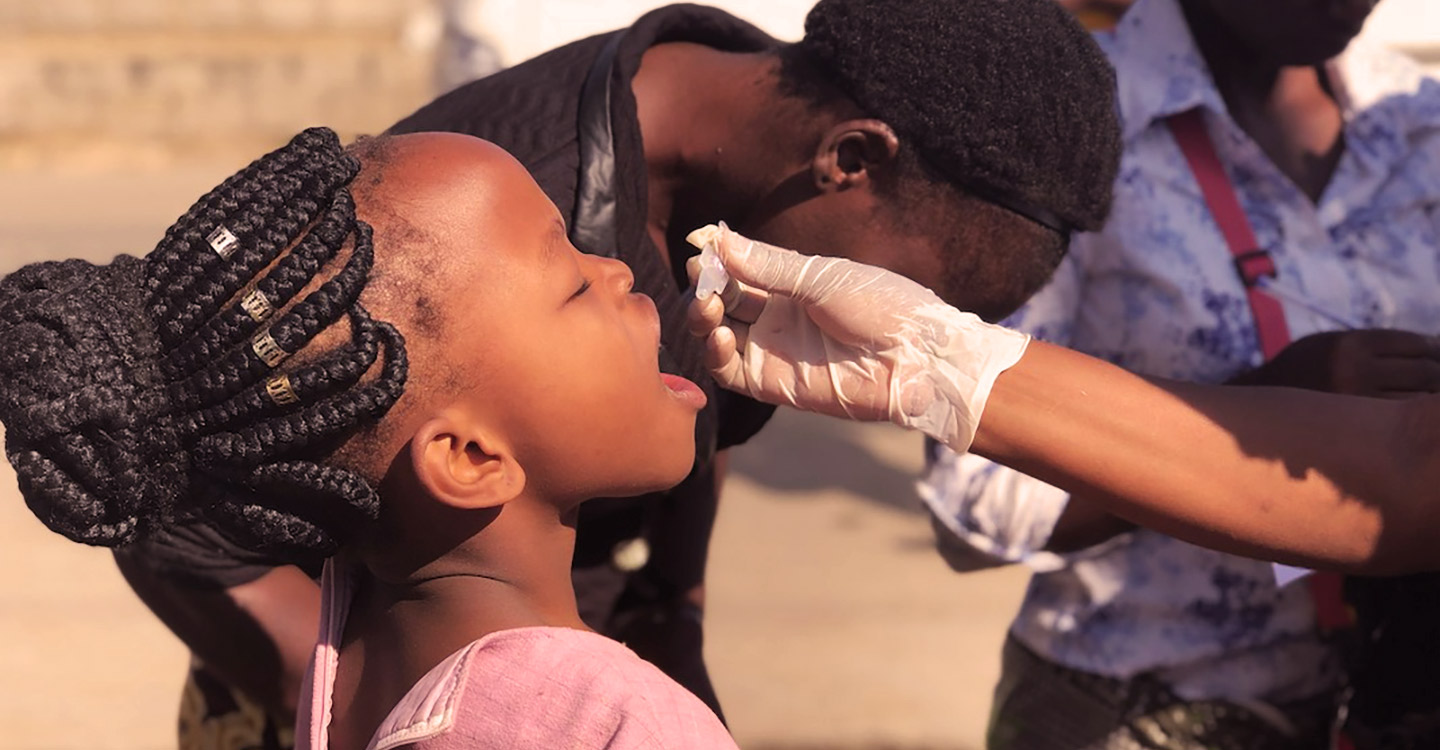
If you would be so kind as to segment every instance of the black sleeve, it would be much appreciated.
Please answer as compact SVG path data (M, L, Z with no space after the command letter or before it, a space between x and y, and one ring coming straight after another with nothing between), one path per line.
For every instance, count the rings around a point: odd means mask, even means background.
M214 528L200 521L192 521L168 529L116 550L116 554L181 587L212 590L225 589L254 581L272 569L288 563L249 551L231 541Z
M773 415L776 407L730 391L718 390L719 424L717 443L717 449L722 450L744 443L760 431Z

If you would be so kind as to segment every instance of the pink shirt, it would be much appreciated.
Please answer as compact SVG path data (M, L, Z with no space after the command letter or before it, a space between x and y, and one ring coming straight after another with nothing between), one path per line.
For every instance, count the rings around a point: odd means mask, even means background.
M368 750L409 746L418 750L617 750L674 748L735 750L735 743L713 713L693 695L623 645L594 633L566 628L532 627L494 632L452 653L414 685L385 719L369 742ZM333 688L338 662L338 649L352 592L349 577L337 575L329 562L323 574L320 638L310 665L297 719L297 750L328 750Z

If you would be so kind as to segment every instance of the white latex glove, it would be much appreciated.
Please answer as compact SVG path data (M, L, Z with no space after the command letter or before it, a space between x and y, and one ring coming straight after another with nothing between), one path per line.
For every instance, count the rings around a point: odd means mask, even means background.
M722 294L694 300L690 312L691 333L706 340L707 364L720 385L762 401L855 420L884 421L919 430L957 451L968 450L995 378L1018 361L1028 344L1029 336L994 325L945 304L931 290L893 272L839 258L807 256L748 239L726 228L709 225L693 232L686 240L700 248L711 242L732 279ZM699 264L693 258L688 269L695 277Z

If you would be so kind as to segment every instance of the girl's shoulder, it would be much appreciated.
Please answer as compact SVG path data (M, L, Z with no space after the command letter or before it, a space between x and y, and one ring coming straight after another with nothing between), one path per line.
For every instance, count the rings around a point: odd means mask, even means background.
M692 694L618 642L591 632L566 628L536 627L499 631L472 642L441 663L417 683L383 723L370 748L380 750L411 744L418 750L451 750L455 748L543 748L564 747L624 749L672 747L733 749L735 744L713 713Z

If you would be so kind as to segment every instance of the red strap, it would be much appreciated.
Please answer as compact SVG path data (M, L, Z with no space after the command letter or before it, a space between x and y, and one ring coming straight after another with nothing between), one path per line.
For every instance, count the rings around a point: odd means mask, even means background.
M1290 343L1291 338L1280 302L1257 285L1262 276L1275 277L1277 271L1268 253L1259 247L1247 218L1206 130L1202 111L1198 108L1170 117L1167 122L1199 185L1212 215L1222 232L1246 289L1262 350L1267 361ZM1354 613L1344 600L1342 575L1317 571L1309 577L1309 584L1316 609L1317 623L1324 632L1354 626Z
M1193 109L1169 118L1167 122L1199 185L1213 217L1221 230L1246 289L1262 351L1266 360L1271 359L1290 343L1290 335L1280 302L1258 286L1259 279L1265 276L1276 277L1277 270L1269 254L1259 247L1248 220L1206 130L1202 110Z

